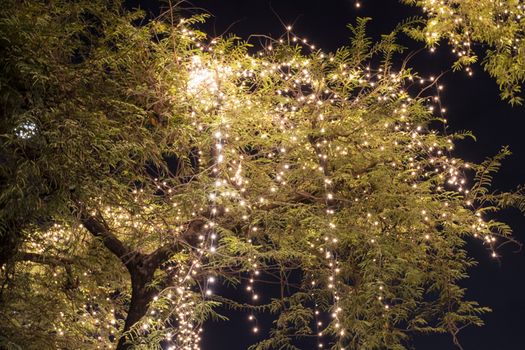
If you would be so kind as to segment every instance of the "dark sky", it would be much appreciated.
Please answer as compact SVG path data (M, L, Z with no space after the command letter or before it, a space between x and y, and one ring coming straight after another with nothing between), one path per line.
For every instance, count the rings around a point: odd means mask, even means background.
M287 24L295 23L293 29L296 35L306 38L324 51L332 51L348 43L349 32L346 28L346 24L354 21L357 16L374 18L370 25L370 33L376 35L389 32L402 19L421 13L394 0L361 0L362 6L356 10L354 0L237 0L192 0L193 5L207 10L213 15L202 29L211 34L220 34L227 30L245 39L251 34L268 34L278 38L284 29L275 13ZM478 142L466 141L457 146L456 155L472 161L480 161L498 151L502 145L509 145L513 154L504 164L495 181L495 187L502 189L511 189L520 184L525 184L525 107L512 107L499 99L497 86L479 66L474 66L474 75L471 79L463 72L449 73L441 80L445 87L442 98L452 130L473 130ZM468 328L459 335L465 350L518 350L525 349L525 252L515 252L515 246L499 252L503 256L499 262L489 257L488 253L479 242L469 243L469 251L481 263L470 271L471 278L463 283L469 289L468 297L479 301L482 305L491 307L494 311L485 317L486 326L482 328ZM232 321L219 324L209 324L204 328L202 350L244 350L257 339L251 335L245 315L232 315ZM424 76L435 75L450 68L453 58L448 47L444 44L433 54L424 49L413 61L413 67ZM413 344L419 350L438 350L454 349L449 335L418 337ZM518 212L510 212L504 216L515 230L515 238L525 243L525 220ZM125 2L130 6L139 5L147 11L156 13L161 3L157 0L131 0ZM421 48L423 44L404 39L409 51Z

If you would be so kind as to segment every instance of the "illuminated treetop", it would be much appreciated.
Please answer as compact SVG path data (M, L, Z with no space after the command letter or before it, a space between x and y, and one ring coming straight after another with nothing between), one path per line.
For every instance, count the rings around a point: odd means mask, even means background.
M501 97L513 104L521 104L523 100L519 95L525 79L525 5L522 1L514 0L483 1L475 0L402 0L402 2L421 7L427 16L422 27L417 30L410 30L412 36L426 42L432 49L436 47L442 39L448 41L458 58L453 67L456 70L465 67L469 74L472 74L470 66L477 61L480 52L484 51L482 62L484 69L495 79L501 90Z

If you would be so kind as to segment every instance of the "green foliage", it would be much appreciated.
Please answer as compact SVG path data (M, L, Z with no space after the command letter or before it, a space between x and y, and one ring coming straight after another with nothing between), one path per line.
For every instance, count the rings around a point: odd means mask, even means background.
M0 330L5 346L29 349L91 349L95 347L126 349L159 349L161 342L179 348L196 348L202 325L208 320L225 321L221 306L248 312L254 317L266 312L275 315L274 328L253 349L297 349L297 340L322 332L327 346L350 349L403 349L414 333L451 332L456 342L458 329L483 323L479 315L489 310L467 299L460 283L474 264L464 249L466 237L480 237L490 250L511 234L509 226L491 219L488 213L514 204L523 209L523 193L491 193L488 186L507 151L477 166L452 156L454 140L469 136L468 132L447 137L431 128L435 120L424 97L412 97L406 90L415 76L408 67L393 72L392 59L402 48L395 42L395 32L373 43L365 34L366 19L360 19L351 28L350 46L328 54L278 39L256 54L236 37L210 38L194 28L205 16L182 19L169 11L162 17L139 25L140 15L104 1L55 2L52 6L43 1L4 1L8 10L0 19L2 50L2 107L5 117L1 122L0 207L1 236L16 243L8 263L3 265ZM212 294L213 282L250 288L253 304ZM268 301L256 294L261 273L280 285L281 295ZM379 55L382 64L376 68L368 66ZM473 179L467 173L472 168L477 172Z
M486 52L481 62L484 68L496 81L501 91L501 98L512 104L521 104L524 99L520 96L525 77L525 7L522 2L511 0L494 1L464 0L460 1L452 0L439 1L431 0L402 0L402 2L422 8L427 16L426 22L421 26L407 30L408 34L414 38L426 42L429 47L436 47L443 38L449 43L458 57L453 66L454 71L465 68L469 71L469 66L478 61L474 47L478 45Z

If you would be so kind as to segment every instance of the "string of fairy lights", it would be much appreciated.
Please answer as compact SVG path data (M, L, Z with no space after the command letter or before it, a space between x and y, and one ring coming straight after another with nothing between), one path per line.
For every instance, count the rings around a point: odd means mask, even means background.
M310 70L310 58L298 59L277 63L272 55L280 45L296 45L315 54L315 59L334 65L333 55L315 52L315 45L293 34L291 26L287 26L285 38L276 39L262 51L249 57L252 67L228 65L218 59L207 62L197 54L189 59L187 89L189 99L200 106L191 112L192 125L197 132L208 132L213 148L209 170L212 185L207 190L207 200L210 211L198 246L190 261L166 266L167 271L173 274L174 285L160 292L152 304L147 317L141 321L141 330L145 335L160 324L169 349L199 350L203 330L195 316L196 295L200 293L200 301L213 299L213 286L221 281L213 272L206 270L203 285L196 287L192 280L214 256L220 253L220 239L217 228L220 217L234 211L224 197L247 210L262 206L270 200L273 194L285 193L290 184L285 174L295 166L320 172L323 181L325 220L326 224L312 248L323 256L327 267L327 281L320 281L311 274L308 288L314 293L317 286L324 285L331 291L332 304L327 310L316 303L313 308L319 348L327 348L334 339L323 340L328 329L333 328L337 338L344 339L343 310L340 304L338 243L335 202L341 199L334 193L333 182L327 169L332 157L348 157L349 147L321 137L313 142L307 140L296 125L296 116L304 106L315 106L320 110L336 105L348 106L362 98L340 96L329 88L339 80L348 80L371 89L377 88L384 79L398 86L415 84L436 86L437 95L429 98L429 112L446 113L438 94L444 87L438 84L435 77L419 78L411 75L404 78L398 74L370 68L360 71L354 67L339 67L338 73L325 78L335 83L327 83L324 90L317 89L321 84ZM278 116L273 121L281 134L287 134L288 145L280 144L265 156L269 159L285 158L285 162L279 162L269 188L259 191L267 195L252 198L248 190L254 186L243 175L243 162L247 161L241 152L227 146L236 140L231 130L235 120L227 120L224 109L247 108L248 102L230 101L231 96L222 91L222 83L231 79L245 89L248 81L266 78L270 76L281 81L283 88L275 93L284 101L274 106L271 112ZM468 164L449 157L454 146L451 138L447 139L445 146L436 142L428 147L427 140L434 132L410 121L410 106L414 100L401 86L398 91L389 91L381 98L385 100L402 95L406 97L400 107L392 111L397 121L383 124L382 133L392 132L403 136L404 144L384 145L376 146L383 151L385 147L406 148L408 154L416 155L403 160L403 164L393 161L390 167L403 170L410 169L404 180L416 191L422 179L436 176L443 182L434 189L438 192L453 189L467 198L469 194L466 172L471 168ZM155 215L155 208L142 207L143 212L132 214L123 208L107 205L101 211L109 226L117 232L141 232L144 236L165 228L143 219L149 215ZM112 344L106 339L114 339L120 327L116 310L97 311L94 305L98 304L96 295L86 298L82 322L94 322L98 330L97 336L103 347ZM40 253L49 252L49 247L68 246L74 228L57 224L28 243L29 250ZM471 224L473 236L482 238L491 249L492 256L497 257L496 246L497 234L489 232L489 227L473 201L466 199L465 206L474 210L476 218ZM254 283L262 271L256 254L248 257L247 279L244 287L255 305L263 298ZM169 227L177 234L183 231L187 214L175 200L171 205L174 221ZM421 220L431 225L430 221L447 220L449 203L444 201L443 212L421 210ZM218 40L213 38L209 43L197 42L195 46L203 53L217 55L214 48ZM385 218L367 211L365 219L370 228L377 229ZM384 296L388 287L379 279L377 297L386 312L390 306ZM322 112L317 117L315 128L322 134L327 134L326 128L332 128ZM247 318L253 334L263 331L252 308ZM454 49L459 56L468 54L469 41ZM301 159L286 159L294 148L305 154ZM158 188L172 194L171 183L159 181ZM360 148L364 150L372 147L365 131ZM212 114L216 124L210 126L200 119L200 113L209 119ZM147 193L140 189L134 191L138 204ZM249 224L251 234L263 228L256 224ZM55 327L61 336L67 332L61 323ZM194 216L207 210L198 205L193 212ZM190 29L183 29L182 35L195 38ZM368 196L367 191L363 190L362 197L355 197L355 203ZM339 350L344 350L344 340L336 341ZM375 245L380 236L370 238L369 244ZM241 220L250 223L250 216L244 213ZM169 300L169 307L159 306L164 299ZM422 238L429 240L434 239L427 232ZM199 151L199 163L206 156ZM261 131L260 138L269 137ZM86 271L84 277L89 278L90 271ZM245 241L249 244L254 243L251 238ZM331 320L323 324L326 316Z
M468 4L463 6L455 1L431 0L415 1L405 0L408 4L418 6L429 19L427 22L424 35L430 51L435 52L437 45L442 38L446 38L452 47L452 53L457 56L469 77L474 74L471 64L476 61L473 46L477 38L487 31L491 30L490 37L486 35L482 40L488 40L488 44L504 51L510 48L513 56L518 57L523 51L523 41L525 33L521 24L525 14L525 4L521 1L507 1L501 0L479 3L474 11ZM355 1L354 5L358 9L363 6L363 1Z

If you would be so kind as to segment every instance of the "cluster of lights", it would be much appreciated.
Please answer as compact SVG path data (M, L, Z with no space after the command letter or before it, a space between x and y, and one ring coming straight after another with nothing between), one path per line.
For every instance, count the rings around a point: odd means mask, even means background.
M147 317L141 322L142 332L147 335L155 327L161 327L170 350L198 350L202 329L195 315L195 285L190 282L201 272L206 275L200 293L200 302L213 297L213 287L219 277L203 267L221 254L217 229L223 216L238 215L248 228L247 237L265 228L249 221L251 212L264 210L292 191L297 181L292 175L299 169L304 172L310 170L323 181L324 220L326 224L312 248L322 256L327 280L321 281L312 275L309 287L313 294L318 286L326 286L331 294L330 320L326 326L322 320L326 309L315 303L314 311L319 349L326 346L322 339L328 328L334 329L338 339L337 344L343 344L347 331L343 325L344 315L341 300L345 297L338 286L343 283L338 277L341 270L338 254L339 246L336 203L346 200L354 204L367 200L371 192L367 188L356 190L353 198L340 198L329 170L335 163L349 158L356 149L365 154L370 150L379 150L381 155L388 150L408 156L394 160L385 158L379 160L399 172L399 177L417 193L421 182L436 178L435 193L441 193L451 189L465 197L465 207L475 211L473 202L468 199L469 191L463 172L470 166L448 156L454 145L450 138L429 143L438 135L410 120L414 101L404 88L414 82L436 84L436 77L426 79L377 69L348 67L330 55L315 53L305 58L292 58L282 63L272 54L280 49L278 40L254 57L247 55L249 65L229 65L216 58L194 55L188 59L187 99L192 102L191 124L196 134L207 134L212 150L207 163L205 154L199 149L198 164L205 168L211 183L206 189L206 199L192 205L174 200L169 205L172 222L162 223L150 218L157 215L157 207L144 204L142 198L149 198L148 190L138 189L134 191L137 212L100 203L100 209L92 214L101 214L111 228L123 235L140 232L144 236L166 231L175 236L185 231L188 217L206 216L206 222L197 247L188 247L195 252L188 261L166 269L174 274L175 285L167 288L156 297ZM360 86L381 103L400 101L392 112L391 120L367 130L365 123L333 115L334 110L366 107L367 93L342 96L337 86ZM56 226L46 232L36 241L28 241L29 250L44 253L51 247L68 243L72 227ZM98 324L104 323L112 338L119 327L114 309L102 314L92 310L97 300L90 299L84 307L84 317ZM276 142L255 155L243 149L241 122L256 125L257 134L249 137ZM244 165L257 157L271 161L274 166L266 180L256 183L246 173ZM278 102L266 104L251 98L250 93L268 80L278 81L279 87L274 96ZM254 304L262 298L255 290L255 279L261 271L257 255L247 256L249 265L247 290ZM478 211L471 225L473 237L479 237L492 247L496 240ZM368 212L362 217L373 233L365 244L376 246L383 236L375 233L388 218ZM446 222L451 211L448 202L443 202L441 209L421 210L421 221L431 226L432 221ZM265 107L263 120L236 121L234 116L237 110L247 111ZM179 190L176 184L156 179L154 191L162 191L168 198L175 197ZM378 299L385 313L392 308L385 298L387 286L378 279ZM313 72L314 60L332 68L330 74L321 78ZM427 113L444 112L438 96L431 96ZM356 128L354 145L349 144L347 135L338 135L350 124ZM215 54L215 39L209 45L197 43L203 54ZM229 82L239 89L245 100L227 92L223 85ZM289 42L311 49L316 49L307 40L292 36ZM261 331L252 311L248 317L253 333ZM170 300L168 310L156 305L164 299ZM427 244L435 238L427 233L422 236ZM305 130L322 136L313 140ZM305 121L304 115L315 115L314 121ZM184 34L192 39L196 35L187 29ZM376 131L383 139L375 140L371 135ZM58 326L57 332L63 336L65 330ZM357 173L353 180L362 179ZM438 91L443 89L443 85L437 85Z
M255 288L255 278L260 275L259 267L257 263L257 256L253 256L248 258L248 264L252 265L252 270L250 270L249 275L247 286L245 288L249 295L252 303L258 303L260 298ZM260 330L260 327L258 325L257 319L252 309L248 317L248 322L253 323L252 332L257 334ZM251 243L250 239L247 243Z
M24 140L30 139L36 135L38 131L38 127L37 126L34 122L31 121L21 122L20 125L14 130L16 135L16 136Z
M475 9L470 9L468 5L463 5L453 1L424 0L418 4L429 17L425 31L426 40L431 46L431 50L434 51L434 46L443 36L448 39L453 48L452 52L457 55L460 60L464 57L470 58L475 56L472 50L472 42L486 40L483 36L490 37L488 44L504 51L510 46L514 55L519 55L525 33L521 22L525 15L525 5L518 1L512 1L502 0L486 2L480 2ZM467 62L465 69L470 77L474 74Z

